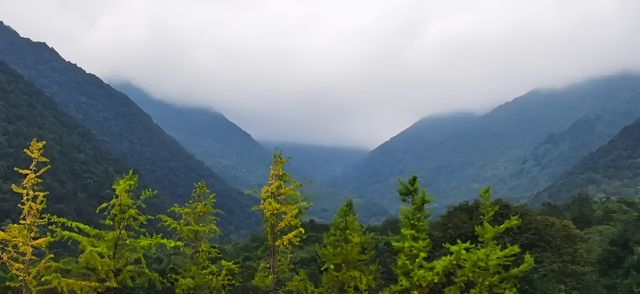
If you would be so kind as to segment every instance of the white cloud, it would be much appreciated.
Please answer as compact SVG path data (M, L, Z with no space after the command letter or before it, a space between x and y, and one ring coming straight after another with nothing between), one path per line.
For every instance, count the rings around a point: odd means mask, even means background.
M49 43L68 59L105 78L120 77L128 79L157 95L181 104L202 105L218 109L256 137L262 139L334 145L375 146L425 115L455 111L484 111L534 87L560 85L593 76L640 68L640 0L541 0L445 1L410 0L240 1L172 1L0 0L0 18L26 36Z

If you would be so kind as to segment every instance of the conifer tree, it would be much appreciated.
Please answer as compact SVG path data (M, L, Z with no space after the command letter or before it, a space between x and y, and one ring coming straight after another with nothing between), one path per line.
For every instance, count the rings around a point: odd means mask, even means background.
M208 190L205 182L201 181L195 184L190 200L183 206L176 205L169 210L178 215L177 220L166 216L161 216L162 222L170 231L174 232L176 241L181 243L180 250L181 259L178 265L179 273L174 276L176 293L224 293L225 289L235 284L234 275L238 269L234 264L223 260L219 261L220 257L219 250L210 242L220 235L220 231L216 223L217 218L214 214L219 211L214 209L215 195Z
M42 181L41 176L50 168L49 161L44 155L44 147L46 142L33 139L28 148L23 151L31 158L31 164L26 168L15 168L15 171L24 176L20 184L12 184L11 189L22 197L19 206L22 210L18 223L8 225L4 231L0 231L0 261L6 265L14 279L9 282L9 287L20 288L22 293L33 293L38 289L46 286L39 282L47 275L53 263L53 255L47 253L47 248L52 239L42 228L48 223L42 212L46 205L46 197L48 193L39 186Z
M274 152L267 183L260 191L260 203L255 209L261 211L265 227L264 229L267 236L267 247L268 255L265 261L260 264L252 285L274 292L287 283L285 278L290 275L290 269L291 247L299 244L304 234L304 230L301 225L303 215L309 204L303 200L300 190L301 184L289 176L284 169L287 161L280 152Z
M352 199L348 199L335 216L329 231L324 235L323 244L318 250L318 254L323 264L323 275L322 282L323 290L327 293L367 293L375 288L378 268L376 263L372 261L373 255L373 246L371 237L358 222Z
M429 227L429 214L426 210L426 206L432 201L425 189L421 187L417 176L411 176L406 182L399 179L399 186L396 190L401 201L408 204L400 208L400 235L391 242L398 253L395 269L398 283L392 287L395 292L416 293L427 293L429 289L437 282L438 277L434 275L433 264L427 260L428 254L430 250L430 240L428 235Z
M139 196L135 196L139 177L130 170L126 175L116 180L113 186L114 198L98 207L98 212L103 212L105 216L103 224L110 229L102 230L96 229L87 225L60 218L55 219L59 226L56 230L60 239L75 240L80 248L81 253L78 258L68 258L61 261L59 274L61 278L56 282L56 287L63 292L73 291L78 292L112 292L140 286L146 287L151 286L159 287L165 282L159 274L149 269L147 262L147 256L155 251L161 245L171 247L178 245L176 242L164 239L157 235L149 235L145 233L144 226L148 224L151 217L140 211L145 207L144 202L156 193L148 189L143 191Z
M453 284L445 289L445 293L456 293L465 292L481 294L498 293L517 293L517 280L533 267L534 263L533 258L527 252L520 266L514 264L521 250L518 245L510 245L505 248L495 239L505 231L517 227L520 223L519 216L513 216L501 224L496 226L491 224L499 206L491 200L491 190L487 187L480 192L480 211L482 223L474 228L480 244L463 243L459 241L454 245L448 245L451 254L438 261L440 268L452 268Z

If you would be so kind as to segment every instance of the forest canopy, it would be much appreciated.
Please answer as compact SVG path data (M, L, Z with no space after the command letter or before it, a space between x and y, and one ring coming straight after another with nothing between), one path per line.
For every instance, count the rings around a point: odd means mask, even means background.
M595 198L582 194L563 204L545 204L536 209L493 199L490 187L483 188L476 200L449 207L446 213L437 218L430 215L429 206L433 198L414 175L398 182L397 197L402 203L398 218L391 218L378 225L363 225L359 221L355 202L348 198L335 214L332 223L324 225L304 216L310 205L298 182L286 172L287 158L280 152L274 153L267 181L259 193L260 202L254 209L261 214L264 225L263 232L245 240L223 241L217 222L220 211L215 207L216 196L203 181L194 183L193 191L185 203L177 204L161 215L149 215L145 203L156 194L153 190L140 187L138 174L131 171L114 180L111 198L97 208L102 223L94 225L47 213L46 204L54 196L41 188L48 171L56 167L45 155L46 142L34 139L24 151L31 162L28 166L14 169L22 179L11 186L18 201L19 218L0 229L0 291L10 293L130 293L134 292L183 293L552 293L633 293L640 290L640 198Z

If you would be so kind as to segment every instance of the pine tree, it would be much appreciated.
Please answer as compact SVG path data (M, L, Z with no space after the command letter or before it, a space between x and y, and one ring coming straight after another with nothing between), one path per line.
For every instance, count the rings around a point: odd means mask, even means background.
M268 256L266 260L260 264L252 285L274 292L278 291L278 287L286 284L286 277L290 275L290 269L291 247L299 244L304 234L304 230L301 225L303 215L309 204L303 200L300 190L301 184L290 177L284 169L287 161L280 152L274 152L267 183L260 191L260 205L254 208L262 212L267 238Z
M392 288L394 292L425 293L438 281L438 277L434 275L433 264L427 260L428 254L430 250L430 240L428 235L429 229L429 214L426 210L426 206L433 200L421 186L416 176L411 176L406 182L399 179L399 186L397 190L400 200L408 205L400 208L400 236L394 239L391 243L398 252L396 263L395 270L398 279L398 283Z
M179 244L173 241L164 239L157 235L146 235L144 228L151 218L140 210L145 207L144 201L153 196L156 192L146 189L138 197L134 196L138 183L138 176L131 172L116 180L113 186L114 198L98 207L98 212L103 212L105 216L103 223L109 229L103 230L97 229L84 224L60 218L54 218L58 225L56 229L58 238L76 241L82 253L76 258L66 258L60 262L59 278L54 285L62 292L113 292L140 286L145 287L153 286L158 288L165 282L159 274L149 269L147 262L147 256L156 251L159 246L173 247Z
M458 240L457 244L448 246L451 252L449 256L442 258L439 262L442 268L453 268L452 272L454 284L445 289L445 293L460 293L463 289L467 292L480 294L499 293L517 293L517 280L534 266L533 257L526 253L521 264L516 266L514 264L521 250L518 245L511 245L504 248L498 242L496 238L505 231L517 227L520 223L519 216L513 216L497 227L491 224L493 217L500 207L491 200L491 190L487 187L480 192L480 211L482 222L475 230L480 244L463 243Z
M49 161L44 155L44 147L46 142L33 139L28 148L23 151L31 158L31 164L26 168L15 168L15 171L24 176L20 184L12 184L11 189L22 197L19 206L22 210L18 223L8 225L4 231L0 231L0 261L6 265L14 279L9 282L9 286L21 289L21 293L32 293L44 286L40 282L47 274L53 263L53 255L47 253L47 248L52 239L42 228L46 226L47 221L42 212L46 205L46 197L48 193L39 186L42 181L41 176L50 168Z
M175 219L165 216L161 216L164 225L175 234L174 240L181 243L180 252L179 273L174 276L176 293L224 293L225 289L235 284L233 276L238 270L237 266L232 263L223 260L219 261L220 257L219 250L210 242L220 235L220 231L216 223L217 219L214 214L218 212L214 207L215 195L208 190L205 182L198 182L194 186L191 198L184 206L176 205L169 210L176 214L179 218Z
M324 235L323 244L318 250L318 254L323 264L323 290L328 293L365 293L375 288L378 268L373 259L373 246L371 237L358 222L352 199L348 199L335 216L329 231Z

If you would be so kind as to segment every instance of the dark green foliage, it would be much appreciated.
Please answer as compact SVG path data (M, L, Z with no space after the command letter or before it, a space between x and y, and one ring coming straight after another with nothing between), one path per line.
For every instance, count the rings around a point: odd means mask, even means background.
M115 90L97 77L86 72L77 66L65 60L54 50L43 43L37 43L23 37L0 22L0 58L53 99L59 108L92 132L102 146L114 155L124 161L143 175L143 180L158 190L159 198L169 203L186 201L193 183L202 180L207 181L217 193L219 207L226 212L220 219L220 225L236 235L240 235L256 228L259 223L258 216L249 209L256 203L251 199L229 185L187 151L173 138L166 133L144 112L125 95Z
M26 160L17 154L35 137L47 141L47 154L51 161L55 162L55 166L47 173L43 187L54 196L49 199L46 211L58 215L96 224L98 218L94 212L98 205L109 197L109 186L116 173L124 172L125 168L121 161L112 156L102 148L93 135L60 110L53 101L30 83L24 80L21 75L0 61L0 223L18 219L15 207L20 199L11 193L10 184L17 180L17 175L13 171L13 166L25 166Z
M387 215L396 213L399 202L388 194L396 184L396 177L404 178L414 174L423 179L432 194L436 196L433 208L437 211L447 206L469 199L478 187L489 184L496 191L496 195L522 200L544 188L569 169L581 158L608 141L622 128L640 117L640 75L622 74L588 81L562 89L544 90L535 90L504 104L481 116L461 114L426 118L418 122L375 149L351 172L336 180L339 185L350 191L356 201L360 199L371 207L362 207L363 221L381 222ZM639 169L617 169L623 173L635 172Z
M175 138L189 151L220 175L232 185L244 189L258 189L266 177L270 158L269 152L258 143L251 136L220 113L199 108L182 107L169 104L151 96L135 86L128 83L121 83L113 87L126 94L139 106L146 112L169 134Z
M521 264L526 251L535 259L535 266L517 281L518 293L634 293L626 290L637 282L637 256L632 249L640 246L637 237L637 220L632 217L640 212L640 200L620 198L593 199L582 196L565 204L548 204L538 211L522 205L513 205L501 200L496 200L497 208L490 224L500 225L514 215L520 216L520 225L499 235L496 240L499 245L518 244L521 250L514 261L515 265ZM429 233L431 243L430 260L438 260L450 253L444 244L455 244L457 240L478 244L476 226L482 224L479 201L461 203L448 209L445 214L433 220ZM392 218L379 225L368 227L374 243L375 253L374 259L379 268L379 285L393 285L397 283L393 269L396 265L397 253L391 242L400 234L399 219ZM227 258L237 261L240 267L241 283L232 293L256 293L256 289L245 286L251 281L253 271L262 256L258 252L265 242L263 238L254 238L227 246L224 251ZM327 226L311 221L304 224L307 237L293 255L293 267L308 274L308 279L317 287L321 286L320 265L310 252L321 242L321 236L327 230ZM574 225L573 221L591 225L580 230Z
M612 140L581 160L569 171L548 187L536 195L533 201L539 202L543 200L558 201L566 200L579 192L585 192L591 195L618 196L635 196L640 195L640 157L640 119L621 130Z

